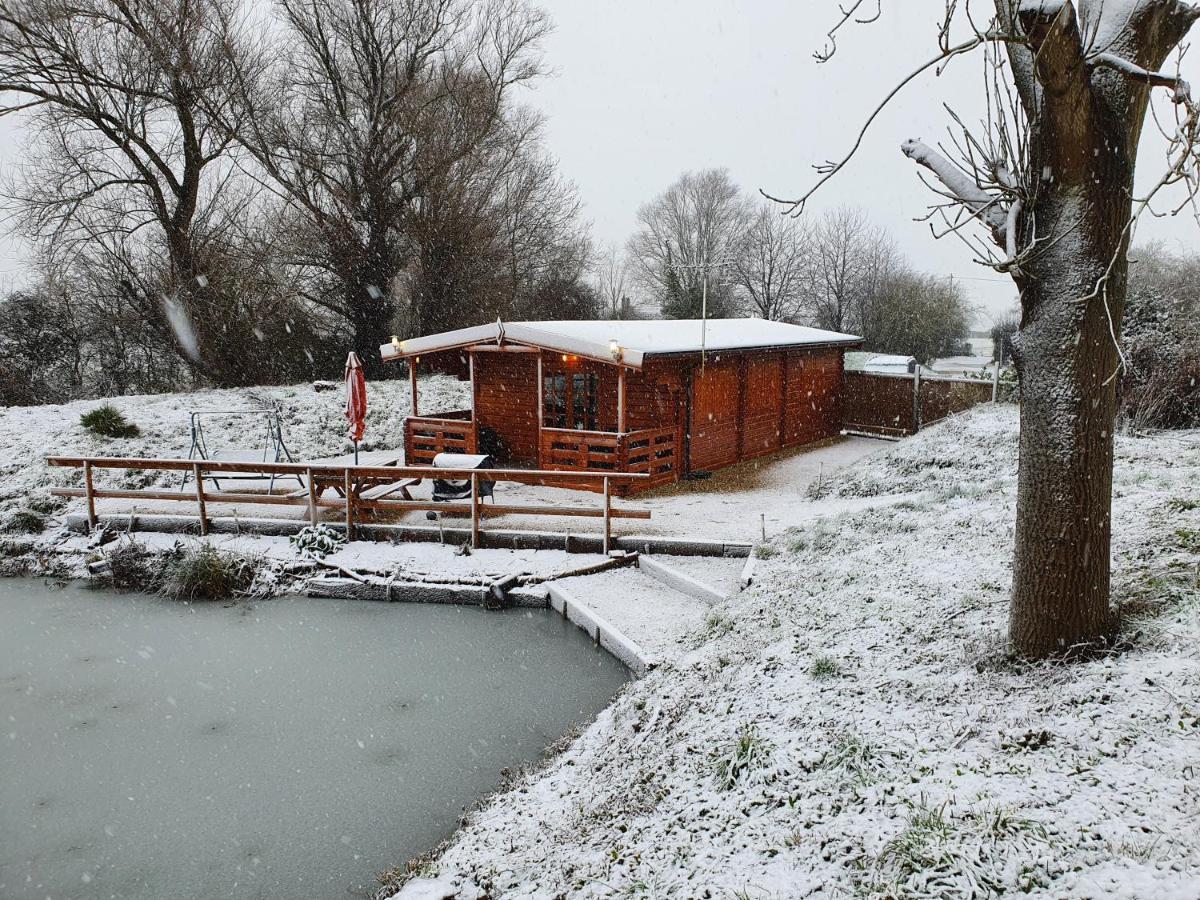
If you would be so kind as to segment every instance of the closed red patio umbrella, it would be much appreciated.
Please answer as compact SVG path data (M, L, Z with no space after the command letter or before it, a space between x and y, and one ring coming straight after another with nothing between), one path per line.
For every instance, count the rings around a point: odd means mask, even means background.
M345 416L349 424L348 435L355 445L355 464L358 465L358 443L365 433L367 409L367 397L365 377L360 359L355 352L350 352L347 358L345 370L346 394Z

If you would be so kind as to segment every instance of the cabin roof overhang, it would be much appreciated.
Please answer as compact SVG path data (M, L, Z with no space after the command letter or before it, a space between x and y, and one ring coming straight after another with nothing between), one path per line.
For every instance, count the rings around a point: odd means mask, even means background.
M499 322L383 344L380 351L385 362L428 354L486 346L531 348L566 354L613 365L642 369L647 356L678 357L705 352L833 348L847 349L862 343L858 336L754 319L716 319L703 322L696 320L523 322L505 323Z

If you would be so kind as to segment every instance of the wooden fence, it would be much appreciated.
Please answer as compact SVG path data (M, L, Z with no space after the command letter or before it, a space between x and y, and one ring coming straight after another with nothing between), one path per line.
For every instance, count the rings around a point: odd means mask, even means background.
M843 394L843 427L847 430L892 437L900 437L914 434L923 427L978 404L996 400L997 381L930 374L919 367L914 374L891 374L845 371Z
M435 468L431 466L387 466L383 467L138 458L80 457L46 457L46 465L83 469L83 488L53 488L52 495L85 498L88 526L93 529L97 522L96 500L115 499L186 502L196 506L201 534L209 533L208 503L306 507L308 522L317 524L320 509L340 509L348 539L353 539L364 512L433 511L470 516L472 547L479 547L482 518L492 516L573 516L603 519L603 552L610 550L613 518L650 519L650 510L613 506L614 487L650 478L646 474L614 472ZM502 483L587 485L602 496L597 507L528 503L524 504L482 503L480 481ZM94 475L96 469L116 469L191 473L193 488L176 490L97 487ZM296 478L303 488L286 494L240 492L207 489L204 476L215 472ZM470 481L471 496L460 501L437 502L423 499L408 499L408 489L426 478ZM331 488L339 497L323 497Z

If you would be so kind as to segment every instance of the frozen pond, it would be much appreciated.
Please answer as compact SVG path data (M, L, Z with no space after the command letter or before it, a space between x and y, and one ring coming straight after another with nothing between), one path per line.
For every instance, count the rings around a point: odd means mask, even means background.
M452 832L462 808L497 786L500 768L530 761L573 724L595 717L629 675L575 627L547 611L486 612L472 608L290 598L233 605L183 605L148 597L0 578L0 898L368 897L379 872L431 848Z

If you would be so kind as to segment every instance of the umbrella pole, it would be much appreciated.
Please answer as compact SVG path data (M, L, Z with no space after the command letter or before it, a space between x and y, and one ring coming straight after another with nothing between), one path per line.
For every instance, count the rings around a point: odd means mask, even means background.
M359 449L358 442L356 439L354 442L354 463L357 467L359 460Z

